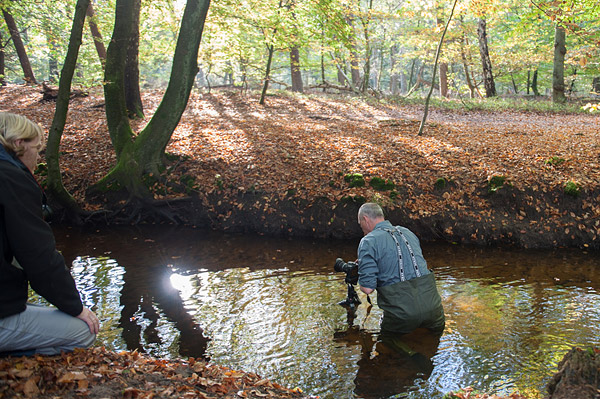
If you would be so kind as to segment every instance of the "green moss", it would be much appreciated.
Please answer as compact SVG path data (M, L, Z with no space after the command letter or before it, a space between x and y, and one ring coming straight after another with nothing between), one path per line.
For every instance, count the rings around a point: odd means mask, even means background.
M377 177L374 177L370 180L369 185L377 190L381 191L385 191L394 189L395 188L395 184L391 181L389 180L385 180L381 178L376 176Z
M217 187L221 190L223 189L224 185L223 179L221 175L220 174L216 174L215 177L215 183Z
M34 172L35 175L42 176L47 176L48 172L48 168L46 163L39 163L36 168Z
M187 155L182 155L171 153L165 153L165 157L169 162L173 162L181 160L184 161L189 159L191 158Z
M341 198L340 202L343 204L357 204L361 205L365 203L366 201L365 197L359 196L345 196Z
M552 166L558 166L566 161L562 158L557 156L552 156L545 161L545 164Z
M344 180L348 183L350 187L364 187L366 183L364 178L362 174L358 173L351 173L344 176Z
M565 184L564 189L564 193L567 195L574 197L578 197L580 193L580 187L577 183L570 181L569 181Z
M188 187L193 187L193 186L195 183L195 178L192 176L185 174L181 176L180 181L183 184Z
M444 178L438 178L434 184L434 188L440 190L442 190L447 187L448 183L448 181Z
M510 186L510 184L506 182L506 177L501 175L494 175L489 179L488 184L488 192L491 193L495 192L506 185L506 186Z

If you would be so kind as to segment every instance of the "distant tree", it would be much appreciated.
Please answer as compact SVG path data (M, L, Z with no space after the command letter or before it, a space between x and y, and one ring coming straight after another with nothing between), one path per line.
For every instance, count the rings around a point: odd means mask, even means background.
M466 83L470 94L470 98L475 98L478 91L477 87L471 74L470 65L470 58L467 54L468 40L465 33L463 32L460 42L460 51L465 77Z
M296 19L295 6L295 0L290 0L287 6L287 8L291 16L292 22L292 32L290 40L291 40L290 57L290 70L292 86L292 92L303 92L303 83L300 65L300 51L298 42L298 35L299 27Z
M259 104L264 105L265 103L266 96L269 85L271 78L271 70L273 58L274 50L274 44L268 44L267 49L268 53L263 82L263 85L260 98L259 100Z
M439 77L440 97L444 98L448 96L448 74L449 66L446 61L439 62ZM438 26L444 25L443 19L438 17L437 22Z
M290 63L291 73L292 87L292 91L297 92L303 92L303 83L301 71L300 66L300 53L298 47L293 47L290 51Z
M531 87L533 92L535 96L539 96L540 94L538 84L538 69L534 70L532 80Z
M106 49L103 40L102 35L96 22L95 11L93 7L93 3L90 1L86 14L87 20L97 53L101 63L104 68L106 60Z
M433 69L433 73L432 82L430 89L426 98L423 117L419 129L418 134L420 137L423 133L425 125L427 119L429 102L433 91L435 79L435 75L438 65L439 58L440 56L444 38L448 30L448 28L453 16L458 0L454 0L453 6L439 41L436 53L435 58Z
M486 95L487 98L496 96L496 91L491 61L489 54L485 18L480 18L478 22L478 28L477 30L479 43L479 47L483 74L483 78Z
M554 48L553 77L553 86L552 97L554 103L566 103L564 73L564 67L566 51L566 38L565 29L560 25L556 25L555 31Z
M37 82L32 69L25 47L21 38L20 32L14 19L8 8L3 8L2 10L5 21L10 33L16 51L18 55L21 66L23 70L24 80L29 84L36 84Z
M273 63L273 57L275 50L276 35L281 26L280 25L280 13L283 6L283 0L279 0L278 6L276 10L276 19L273 24L268 24L268 26L260 26L265 36L267 50L268 54L263 81L263 85L259 102L259 104L264 105L265 103L266 95L271 79L271 70Z
M0 86L4 86L6 85L5 74L5 46L6 46L3 40L1 32L0 33Z

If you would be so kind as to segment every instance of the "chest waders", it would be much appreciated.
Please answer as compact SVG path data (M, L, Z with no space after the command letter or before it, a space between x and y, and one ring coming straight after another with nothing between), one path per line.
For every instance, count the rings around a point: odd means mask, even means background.
M405 334L409 333L417 328L422 327L441 333L445 325L445 318L440 296L437 289L434 275L432 271L424 275L420 272L414 252L410 244L402 232L398 228L394 229L385 229L391 236L396 244L399 264L399 273L401 281L393 284L377 288L378 306L385 312L381 324L381 333ZM398 233L409 251L412 265L416 275L414 279L407 280L405 275L400 243L394 233Z

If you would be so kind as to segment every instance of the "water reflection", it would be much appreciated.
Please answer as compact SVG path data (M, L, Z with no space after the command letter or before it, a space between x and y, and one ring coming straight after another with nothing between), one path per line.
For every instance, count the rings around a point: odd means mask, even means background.
M252 371L287 386L302 388L305 392L327 398L376 397L439 398L447 391L469 386L492 393L507 394L516 389L532 398L543 396L546 383L564 354L573 345L600 344L600 303L598 276L600 256L579 251L513 251L434 244L424 245L425 256L436 273L447 316L447 329L440 339L426 340L422 333L398 343L393 351L377 334L381 311L375 306L369 307L362 292L356 314L349 318L346 310L336 304L347 295L343 274L331 270L336 257L353 259L358 242L268 239L258 236L237 236L157 226L140 229L117 229L92 231L56 230L57 243L72 266L86 305L93 306L103 322L99 341L111 349L136 349L158 356L210 356L212 361L232 368Z
M349 328L334 333L334 344L342 344L352 347L360 347L360 358L357 363L358 368L354 382L355 387L354 394L364 399L386 398L392 395L409 390L417 383L428 379L434 368L432 359L438 349L441 335L432 333L425 329L418 329L412 333L399 336L381 336L377 333L371 332L361 326L354 323L356 315L353 309L347 309ZM366 314L370 313L371 305L366 305Z

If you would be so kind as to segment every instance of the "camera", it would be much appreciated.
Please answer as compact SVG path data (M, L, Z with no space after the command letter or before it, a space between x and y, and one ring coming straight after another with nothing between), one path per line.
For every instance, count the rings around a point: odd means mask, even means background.
M346 275L345 280L344 280L348 288L347 295L346 299L338 303L341 306L353 308L361 303L355 290L353 286L358 283L358 264L355 262L345 262L342 258L337 258L334 265L334 270L338 272L344 272Z
M334 265L334 270L338 272L342 272L346 273L345 283L355 285L358 283L358 264L355 262L344 262L344 260L338 257Z

